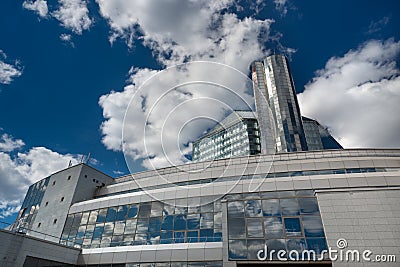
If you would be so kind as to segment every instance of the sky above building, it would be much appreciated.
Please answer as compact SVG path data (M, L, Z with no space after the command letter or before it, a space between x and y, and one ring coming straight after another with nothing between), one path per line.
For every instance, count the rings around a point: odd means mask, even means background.
M164 99L164 104L152 109L166 86L175 84L176 73L185 73L174 65L195 61L208 61L225 64L247 75L252 61L261 59L270 53L283 53L288 56L303 115L316 119L331 130L333 136L346 148L367 147L400 147L400 70L398 65L400 52L400 5L397 0L371 1L297 1L289 0L243 1L225 0L221 1L77 0L26 0L22 1L0 1L0 160L0 220L10 221L14 218L28 185L81 160L82 156L91 153L90 164L114 177L132 172L187 162L184 156L190 153L190 141L198 137L211 124L203 121L175 133L190 117L205 116L204 110L217 121L225 115L220 108L209 103L193 102L181 110L173 109L186 101L209 98L231 102L235 100L219 91L201 86L177 90ZM187 67L193 77L212 77L217 73L227 73L224 82L233 79L226 66L219 70L212 64ZM175 110L161 140L153 128L163 123L171 110ZM245 89L238 87L240 97L251 103L251 97ZM178 144L167 148L159 144L175 144L178 135ZM173 160L165 158L165 148ZM151 83L144 83L152 76ZM146 127L151 130L143 134Z

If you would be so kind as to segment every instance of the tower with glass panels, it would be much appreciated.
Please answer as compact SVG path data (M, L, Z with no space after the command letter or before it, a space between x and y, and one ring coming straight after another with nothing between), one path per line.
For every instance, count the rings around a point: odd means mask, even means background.
M275 138L276 152L286 152L307 151L307 144L305 136L293 80L290 70L288 59L283 55L272 55L267 57L262 61L257 61L253 63L251 68L258 118L260 122L261 136L266 137L263 139L268 140L269 132L264 132L269 130L262 125L267 125L271 117L275 126ZM264 97L266 102L268 103L272 111L272 116L266 116L269 113L264 109L267 107L257 104L257 98ZM258 102L262 102L260 99Z
M193 143L192 154L192 159L194 162L242 156L259 154L261 152L260 133L257 119L255 113L250 111L234 111L205 135L198 139Z

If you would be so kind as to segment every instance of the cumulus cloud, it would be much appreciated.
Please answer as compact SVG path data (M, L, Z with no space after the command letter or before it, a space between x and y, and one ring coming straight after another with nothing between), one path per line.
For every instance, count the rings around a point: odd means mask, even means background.
M60 35L60 40L61 40L67 44L72 45L70 46L75 47L75 45L72 40L72 36L73 35L64 33Z
M9 134L3 134L0 143L0 179L1 183L0 192L0 218L8 216L15 212L17 212L29 185L59 170L66 168L70 161L74 164L78 164L78 155L62 154L58 153L43 147L34 147L28 150L15 153L15 149L20 149L25 143L19 139L13 139Z
M251 17L241 18L229 11L235 1L179 1L117 0L113 1L97 0L101 15L107 19L112 30L110 41L120 38L125 39L130 46L135 38L141 40L143 44L151 49L156 59L165 67L196 60L204 60L227 64L239 70L247 75L250 63L265 56L268 52L262 44L269 38L270 26L274 21L270 19L260 20ZM188 143L209 127L210 123L204 123L199 127L191 127L197 131L187 131L177 132L189 117L199 115L199 111L205 110L209 112L208 116L219 120L223 118L225 109L221 106L213 106L212 101L207 105L191 102L192 107L175 112L176 108L185 102L200 98L207 98L221 100L225 103L231 100L229 94L220 90L212 90L203 85L182 88L172 92L161 101L156 100L161 96L174 84L178 84L200 77L205 80L212 80L218 78L219 83L231 84L232 76L221 74L213 67L199 66L180 67L174 74L163 72L163 79L151 79L152 86L138 92L146 79L160 71L147 69L134 69L130 74L130 84L126 86L122 92L112 92L101 97L99 103L103 109L104 122L101 127L104 136L102 141L108 149L121 150L123 121L130 99L135 95L128 112L124 127L132 132L124 133L125 148L132 148L130 156L134 159L142 159L145 167L150 168L182 163L186 161L182 155L189 152L190 147ZM252 94L245 88L236 88L239 96L247 101ZM148 126L145 144L143 140L143 125L147 121ZM158 110L150 110L154 103L161 103ZM172 157L172 162L165 157L165 149ZM162 147L162 144L173 144L174 147ZM169 118L165 117L172 112L176 113ZM165 126L167 119L170 124Z
M7 60L7 56L1 49L0 52L0 83L5 84L10 84L13 80L13 79L22 75L22 69L17 59L14 63L8 63L4 62Z
M82 31L90 28L92 21L89 16L89 12L86 1L82 0L59 0L59 9L55 11L51 14L60 21L62 26L73 31L74 33L78 34L82 34Z
M366 147L400 147L399 133L400 129L400 79L400 70L396 64L400 51L400 42L389 39L385 41L371 40L363 44L356 49L348 51L343 57L333 57L326 63L325 68L316 72L316 77L305 86L305 91L298 96L302 112L305 116L314 118L329 127L333 134L345 148Z
M25 145L23 141L20 139L16 139L16 140L11 136L5 133L0 137L0 151L6 152L10 152L16 149L20 148Z
M36 12L40 17L46 17L48 13L48 9L47 2L46 0L39 0L33 1L27 0L22 3L23 8Z

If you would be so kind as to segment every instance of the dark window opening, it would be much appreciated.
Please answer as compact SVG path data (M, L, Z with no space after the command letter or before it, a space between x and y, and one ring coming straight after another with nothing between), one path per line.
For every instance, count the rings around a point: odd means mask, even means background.
M64 201L64 197L62 197L61 200L62 203Z
M68 180L71 180L71 176L68 176Z
M57 219L54 219L53 224L56 224L57 223Z

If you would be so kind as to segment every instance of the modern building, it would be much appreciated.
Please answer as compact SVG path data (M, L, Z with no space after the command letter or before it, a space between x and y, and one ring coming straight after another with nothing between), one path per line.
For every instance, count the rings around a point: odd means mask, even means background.
M261 62L257 61L252 64L251 69L257 112L263 139L263 145L269 147L272 136L275 140L276 152L289 152L304 151L308 150L299 107L293 80L290 70L288 59L283 55L270 55ZM274 123L275 134L271 135L270 123Z
M314 150L335 149L344 149L335 139L325 127L324 127L317 121L303 116L302 118L304 131L308 148L308 150Z
M4 266L224 266L285 266L311 263L316 266L398 266L400 255L400 149L341 149L277 154L273 156L259 155L193 163L133 174L113 179L85 164L79 164L58 172L30 187L19 216L12 231L0 230L0 260ZM369 260L384 255L387 262L381 265L368 262L368 258L361 257L360 262L332 259L323 251L330 248L344 255L370 250ZM307 256L298 260L291 260L297 253ZM313 261L313 254L303 253L312 250L318 259ZM263 258L266 244L269 257Z
M261 154L260 132L256 115L254 112L248 111L234 111L205 135L200 138L193 143L192 154L192 159L194 162L201 161L219 159L232 157Z

